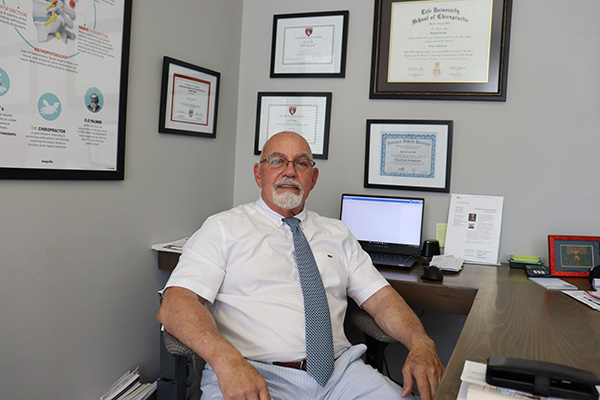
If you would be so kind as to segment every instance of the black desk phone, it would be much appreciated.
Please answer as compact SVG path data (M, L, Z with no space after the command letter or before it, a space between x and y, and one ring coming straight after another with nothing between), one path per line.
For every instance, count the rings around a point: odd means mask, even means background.
M596 386L600 384L600 380L592 372L562 365L538 361L503 357L490 357L487 362L486 377L486 382L491 385L513 389L526 392L545 397L549 396L567 399L584 400L598 400L599 396Z
M548 267L541 265L540 265L529 264L524 267L527 275L530 277L550 277L551 273Z

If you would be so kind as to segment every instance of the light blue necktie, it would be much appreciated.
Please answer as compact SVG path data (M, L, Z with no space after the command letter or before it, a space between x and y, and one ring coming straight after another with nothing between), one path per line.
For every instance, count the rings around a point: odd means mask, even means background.
M305 309L306 341L307 365L307 371L321 386L325 386L334 369L334 358L332 332L329 308L322 280L312 252L308 243L300 228L300 220L294 217L282 219L291 228Z

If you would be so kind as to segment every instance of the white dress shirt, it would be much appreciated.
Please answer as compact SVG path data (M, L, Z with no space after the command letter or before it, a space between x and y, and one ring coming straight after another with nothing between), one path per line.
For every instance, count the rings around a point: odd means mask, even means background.
M240 206L208 218L202 226L189 240L184 248L180 260L164 288L175 286L189 289L208 301L207 306L213 315L220 333L247 358L259 361L298 361L306 358L304 308L297 267L292 254L294 250L291 231L282 221L282 216L271 210L261 198L257 202ZM360 245L341 221L320 216L316 213L305 210L296 216L301 222L301 227L310 245L323 280L331 313L335 357L351 346L344 333L343 325L347 304L347 294L360 304L388 283L374 267L369 256L361 249Z

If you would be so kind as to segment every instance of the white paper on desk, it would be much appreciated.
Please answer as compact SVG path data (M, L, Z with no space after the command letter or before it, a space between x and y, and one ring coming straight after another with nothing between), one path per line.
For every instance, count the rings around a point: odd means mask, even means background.
M152 245L152 249L154 250L168 252L177 253L181 253L182 251L182 247L188 242L186 241L190 238L185 237L187 238L182 238L171 242L161 243Z
M600 311L600 291L596 298L592 296L585 291L562 290L562 293L566 294L595 310Z
M445 251L445 255L453 255L464 258L466 262L471 262L485 264L499 265L498 258L503 208L503 196L491 196L452 194L448 218Z
M433 256L431 262L428 264L437 267L443 271L449 271L456 272L461 270L463 266L464 259L460 257L456 257L452 255L440 255L436 256Z

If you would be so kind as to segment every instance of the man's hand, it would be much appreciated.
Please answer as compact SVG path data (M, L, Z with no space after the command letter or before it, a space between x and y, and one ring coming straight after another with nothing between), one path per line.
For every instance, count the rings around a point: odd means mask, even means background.
M243 358L236 362L228 361L226 367L218 372L215 368L220 388L225 400L270 400L271 398L266 383L255 368Z
M210 313L203 305L207 301L188 289L177 287L170 287L165 291L159 312L158 319L171 334L193 350L212 367L218 379L218 383L225 400L271 400L266 383L255 368L243 358L242 354L219 334L214 319Z
M375 320L378 325L389 335L405 345L410 350L403 367L404 387L402 396L407 397L412 391L416 381L422 400L431 400L436 392L445 369L437 354L436 346L426 333L421 323L412 310L395 290L390 286L385 286L364 302L362 306Z
M402 397L407 397L413 390L415 379L422 400L428 400L432 399L436 392L444 372L445 368L438 356L433 342L429 343L424 342L413 345L406 359L402 370L403 374L403 389Z

